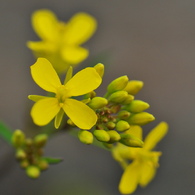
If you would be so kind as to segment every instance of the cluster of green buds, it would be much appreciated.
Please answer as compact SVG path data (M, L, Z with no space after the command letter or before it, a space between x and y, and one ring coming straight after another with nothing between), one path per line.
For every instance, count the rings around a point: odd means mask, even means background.
M106 94L102 97L98 97L94 91L86 95L83 101L91 108L96 112L98 119L96 124L91 131L81 130L79 131L78 136L81 142L88 144L94 143L93 142L94 137L101 142L106 146L110 148L114 142L118 142L131 147L143 147L143 141L136 137L131 134L131 126L137 125L141 126L153 121L155 119L153 115L145 111L151 105L141 100L135 100L134 96L142 89L143 85L143 81L133 80L129 80L127 76L122 76L112 81L108 86ZM94 67L101 77L102 77L104 73L104 67L102 64L98 64Z
M25 169L26 171L27 176L34 179L38 178L40 174L40 172L47 169L49 165L48 161L43 156L44 153L43 148L48 140L48 136L45 134L40 134L34 137L34 139L26 138L24 134L21 130L15 130L15 131L12 136L12 143L16 150L16 159L19 161L21 168Z

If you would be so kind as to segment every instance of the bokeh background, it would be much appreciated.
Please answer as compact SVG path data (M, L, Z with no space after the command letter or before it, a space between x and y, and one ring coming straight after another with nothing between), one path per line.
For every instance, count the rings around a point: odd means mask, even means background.
M152 194L165 195L191 195L195 194L195 149L194 145L195 125L195 94L194 90L195 74L195 0L189 0L100 0L96 1L88 0L35 0L31 1L23 0L1 0L0 5L0 108L0 120L4 121L13 130L18 128L23 130L29 135L34 134L27 127L27 121L30 122L29 111L32 103L27 99L27 95L44 93L33 82L30 75L29 66L36 62L31 53L26 46L26 40L39 40L32 29L30 19L32 12L37 9L48 8L55 12L60 20L66 21L76 12L83 11L93 15L98 20L98 29L95 35L84 45L91 50L91 56L82 64L87 65L98 60L107 66L103 84L99 93L103 93L108 83L117 76L128 75L130 79L138 79L144 81L145 86L136 98L150 103L151 107L148 111L156 116L156 121L144 127L146 133L162 120L167 121L171 127L165 139L158 146L158 150L163 151L163 155L160 161L161 166L155 179L145 189L137 188L136 195L147 195ZM108 152L95 147L82 144L75 138L63 133L59 134L51 139L46 149L46 153L51 156L64 158L64 162L51 168L42 174L38 181L29 179L14 160L13 150L4 141L0 140L0 195L7 195L101 195L119 195L117 187L122 173L121 169Z

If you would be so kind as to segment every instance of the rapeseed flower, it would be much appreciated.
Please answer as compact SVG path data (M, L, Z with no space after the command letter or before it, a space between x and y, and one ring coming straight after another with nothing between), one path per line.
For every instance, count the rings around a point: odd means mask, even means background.
M53 65L55 69L58 73L62 73L66 71L70 65L75 66L80 63L88 57L89 51L85 48L81 47L80 45L87 41L94 33L96 29L97 25L95 18L90 15L86 13L81 12L76 14L66 23L59 21L56 16L52 11L46 9L42 9L34 12L32 16L32 25L34 30L37 34L42 40L37 42L28 41L27 45L34 53L36 57L43 57L48 59Z
M84 69L79 72L72 77L72 70L70 67L67 73L66 78L63 84L61 82L58 76L51 63L47 59L43 58L38 58L37 62L31 66L31 74L35 82L43 89L56 95L53 97L49 97L34 95L29 95L28 98L36 102L32 108L31 115L35 124L42 126L48 124L55 116L55 127L58 128L61 122L64 112L70 118L75 125L82 129L89 129L94 126L97 120L97 117L94 111L82 102L70 97L74 96L78 96L86 94L92 91L98 87L101 83L102 79L94 68L90 67Z
M136 189L139 184L141 187L145 187L154 177L156 173L156 171L159 165L158 161L162 153L160 152L152 151L153 149L156 145L166 134L168 130L168 126L166 122L162 122L156 126L147 136L144 141L144 145L143 148L138 148L128 147L124 145L118 143L118 144L113 150L113 157L121 164L124 169L124 172L121 179L119 186L119 191L123 194L129 194L133 193ZM129 129L129 133L133 134L139 138L141 139L142 137L142 131L141 127L137 126L133 126L135 127L132 127L132 131L130 130ZM131 161L130 165L129 161Z

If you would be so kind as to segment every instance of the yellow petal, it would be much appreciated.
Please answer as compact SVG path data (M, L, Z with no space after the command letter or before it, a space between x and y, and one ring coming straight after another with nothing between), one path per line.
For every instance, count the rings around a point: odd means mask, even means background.
M58 88L61 84L60 80L56 72L51 64L47 59L43 58L38 58L38 59L35 64L31 66L31 73L34 80L40 87L49 92L53 92L56 93L56 88Z
M82 129L90 129L96 124L97 118L97 117L94 111L93 110L83 103L77 100L71 99L66 99L63 107L64 111L67 115L72 121L75 125Z
M62 58L68 63L73 64L77 64L81 62L87 58L88 57L88 53L89 53L87 49L77 46L71 46L73 47L67 46L65 47L61 50L61 52Z
M136 125L131 125L129 130L128 130L124 133L128 133L133 135L141 140L142 140L142 128L140 126Z
M76 13L78 14L74 15L68 23L67 26L67 28L64 35L64 41L68 44L74 44L78 45L83 43L85 42L92 36L96 29L97 25L95 18L85 13Z
M76 96L83 95L92 91L98 87L101 83L102 79L101 78L97 72L94 68L86 68L80 71L76 74L67 82L65 86L69 91L70 96Z
M143 162L140 167L141 171L140 169L140 177L139 184L143 187L147 186L150 181L154 178L156 171L156 167L151 164L153 163L150 163L146 161L147 162Z
M57 114L59 112L60 108L58 104L58 102L56 98L47 98L40 100L34 104L31 111L31 115L35 124L41 126L48 124Z
M133 193L136 189L138 184L139 176L139 163L136 161L135 161L131 163L125 170L122 176L121 180L119 184L119 191L123 194L129 194Z
M156 127L151 130L151 131L147 136L144 141L144 148L147 150L152 150L156 145L166 134L168 130L168 124L166 122L162 122L160 123L156 126Z
M32 16L32 24L35 31L43 40L51 41L55 41L58 37L58 21L54 13L46 9L42 9L42 10L35 11Z
M39 52L40 54L40 52L45 53L51 53L56 51L56 46L53 44L49 42L43 41L36 42L28 41L27 43L27 47L31 49L35 52Z

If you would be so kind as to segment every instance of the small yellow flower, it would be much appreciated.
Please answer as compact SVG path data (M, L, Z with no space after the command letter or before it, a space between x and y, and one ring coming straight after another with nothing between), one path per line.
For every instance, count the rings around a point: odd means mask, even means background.
M152 151L152 150L156 145L166 134L168 130L168 126L166 122L162 122L154 128L147 136L144 141L144 144L143 148L134 148L125 146L121 144L119 144L114 148L113 152L113 156L123 167L125 169L120 182L119 187L119 191L123 194L129 194L133 193L136 189L139 184L141 187L145 187L154 177L157 169L159 165L158 162L160 157L162 153L160 152ZM142 137L142 131L141 127L138 126L134 126L133 129L132 134L133 134L141 139ZM131 160L132 161L129 165L127 162Z
M97 117L94 111L85 104L80 101L70 98L73 96L78 96L83 95L97 88L101 83L102 79L94 68L86 68L82 70L76 74L72 77L72 69L69 67L64 84L62 84L58 76L50 62L44 58L38 58L37 62L31 66L31 74L35 82L42 88L47 91L55 94L55 97L49 97L34 95L29 95L29 99L30 99L36 102L32 108L31 115L35 124L42 126L48 124L55 116L55 127L58 128L61 122L64 112L72 120L75 125L82 129L89 129L94 126L97 120Z
M43 9L34 12L32 16L32 25L34 29L37 34L42 40L38 42L28 41L27 45L34 53L36 57L43 57L48 59L54 66L55 70L59 73L66 71L70 65L75 66L84 60L88 57L88 50L79 46L88 40L94 33L96 29L97 25L96 20L90 15L86 13L77 13L66 23L59 21L54 13L47 9Z

